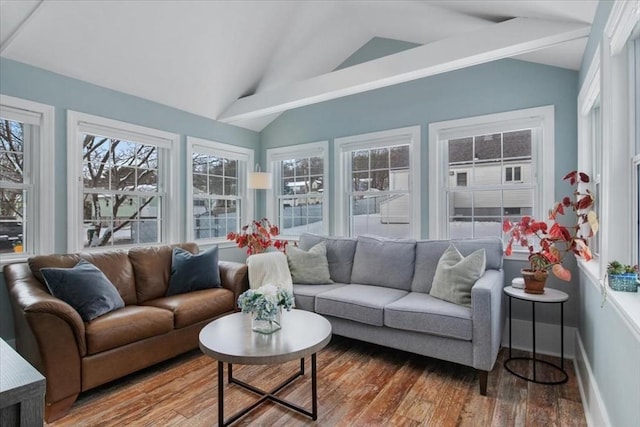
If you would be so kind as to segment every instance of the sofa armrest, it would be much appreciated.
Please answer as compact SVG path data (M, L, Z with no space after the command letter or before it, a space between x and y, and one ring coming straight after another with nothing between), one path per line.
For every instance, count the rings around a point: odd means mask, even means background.
M234 294L234 301L237 302L239 295L249 289L248 272L248 268L246 264L229 261L219 261L219 265L222 287L231 290ZM236 311L238 310L236 306Z
M489 372L493 367L501 345L504 323L503 293L504 281L504 274L503 270L488 269L478 280L472 288L471 295L472 300L473 342L473 363L475 368Z
M46 402L57 401L81 392L81 359L86 353L85 326L79 314L69 305L49 293L41 282L33 276L29 267L26 263L8 265L4 266L4 276L13 308L16 337L16 345L18 352L41 372L46 378Z

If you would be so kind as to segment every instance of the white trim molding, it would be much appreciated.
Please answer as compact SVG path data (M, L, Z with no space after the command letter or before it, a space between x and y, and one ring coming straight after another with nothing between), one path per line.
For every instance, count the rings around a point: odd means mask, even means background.
M54 173L55 159L55 110L53 106L4 95L0 95L0 105L4 108L15 109L17 114L30 116L33 122L39 126L39 133L37 137L37 142L28 147L30 153L31 171L32 197L37 201L36 205L27 206L28 214L34 219L32 237L27 248L28 252L17 254L2 254L2 263L24 261L29 255L45 254L55 252L55 177Z
M334 172L337 176L335 204L334 235L349 235L349 202L347 198L347 192L349 179L350 159L348 155L352 150L367 149L386 146L400 141L404 144L409 144L409 165L410 171L409 182L410 204L409 208L410 228L410 235L417 239L421 238L421 170L420 166L421 134L420 126L411 126L407 127L337 138L334 141L334 161L335 167Z
M67 194L68 210L67 251L71 253L83 250L105 250L104 246L98 249L83 248L82 240L83 216L82 196L83 192L82 157L82 135L86 132L138 142L145 142L166 150L168 154L159 159L159 187L164 194L161 210L162 243L176 243L183 240L184 233L183 229L184 223L180 207L183 202L181 197L179 151L180 135L106 118L68 110L67 115Z

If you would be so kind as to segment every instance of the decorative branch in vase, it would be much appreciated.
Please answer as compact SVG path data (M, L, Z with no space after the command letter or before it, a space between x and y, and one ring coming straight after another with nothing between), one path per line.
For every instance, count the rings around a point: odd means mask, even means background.
M242 227L240 232L231 232L227 234L227 240L231 240L235 242L239 248L247 248L247 255L257 254L265 252L269 247L273 247L278 250L284 252L288 243L286 240L276 239L272 238L279 235L279 226L273 225L266 217L259 220L254 220L250 223Z
M567 195L551 209L547 222L536 220L529 216L523 216L519 222L513 223L506 217L503 223L503 232L510 237L505 251L506 255L512 255L514 242L528 249L530 268L521 271L525 281L525 293L543 293L549 270L562 281L571 281L571 271L562 265L567 254L571 253L588 261L592 259L592 255L588 245L588 239L592 237L597 233L599 226L596 213L592 209L595 199L588 187L581 191L580 184L588 184L591 178L585 173L573 171L564 176L563 180L569 181L570 185L576 187L571 197ZM574 213L575 222L570 225L564 225L559 222L559 216L566 216L566 211Z

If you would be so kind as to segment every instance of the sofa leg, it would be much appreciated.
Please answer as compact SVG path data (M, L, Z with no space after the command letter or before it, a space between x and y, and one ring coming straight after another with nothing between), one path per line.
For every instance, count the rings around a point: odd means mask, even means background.
M480 370L478 370L479 378L480 393L482 396L486 396L487 389L488 375L488 371Z
M45 419L47 423L54 421L67 415L73 404L76 400L79 394L75 394L66 398L56 402L45 402Z

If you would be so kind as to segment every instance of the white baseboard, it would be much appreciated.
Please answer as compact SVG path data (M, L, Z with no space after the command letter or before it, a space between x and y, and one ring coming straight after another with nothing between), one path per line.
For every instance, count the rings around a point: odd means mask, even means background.
M536 322L536 353L560 357L561 353L560 338L561 334L559 325ZM532 322L527 320L513 319L512 324L513 329L512 336L512 348L532 352ZM574 337L577 333L577 329L573 327L564 326L564 355L565 359L575 359L575 341ZM507 318L505 325L502 341L502 346L508 348L509 346L509 322Z
M611 423L604 403L582 342L579 333L575 333L575 348L577 349L574 364L575 370L584 410L585 416L588 426L597 427L610 427Z

